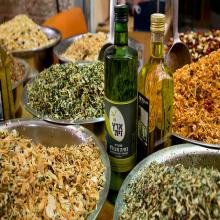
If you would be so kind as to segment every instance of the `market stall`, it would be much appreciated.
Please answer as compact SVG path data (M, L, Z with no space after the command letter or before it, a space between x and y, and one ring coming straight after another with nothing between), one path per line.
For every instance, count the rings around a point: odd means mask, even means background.
M109 42L109 24L98 27L95 33L83 33L63 39L61 31L55 28L39 25L26 15L19 15L0 25L0 89L1 93L0 102L0 218L29 219L158 219L220 219L220 213L220 60L220 30L211 30L203 32L190 31L178 34L188 48L192 61L172 72L166 62L166 55L173 43L170 9L168 15L161 13L154 13L150 15L151 26L148 32L139 32L132 30L128 14L128 7L123 0L121 4L113 5L114 25L114 41ZM99 61L99 53L106 43L112 44L104 52L103 58Z

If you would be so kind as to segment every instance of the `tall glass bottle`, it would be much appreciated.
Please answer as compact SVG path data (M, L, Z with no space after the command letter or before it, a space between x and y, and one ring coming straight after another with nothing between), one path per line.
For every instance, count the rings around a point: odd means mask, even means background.
M11 81L11 76L10 71L12 71L12 66L11 68L12 63L12 59L1 46L0 49L0 122L6 120L10 119L15 118L15 112L13 96Z
M164 46L163 39L164 41L165 21L165 14L156 13L151 15L151 53L149 61L143 66L138 76L138 150L138 156L139 160L151 153L157 150L170 145L171 143L170 135L171 133L173 101L173 80L172 75L164 61Z
M128 173L134 166L136 163L136 134L137 112L137 63L138 57L136 51L128 46L128 29L127 25L128 19L128 9L127 5L117 5L115 8L115 21L114 44L106 49L104 54L105 72L105 114L106 136L106 145L112 169L109 196L109 200L114 203L119 189L124 179Z

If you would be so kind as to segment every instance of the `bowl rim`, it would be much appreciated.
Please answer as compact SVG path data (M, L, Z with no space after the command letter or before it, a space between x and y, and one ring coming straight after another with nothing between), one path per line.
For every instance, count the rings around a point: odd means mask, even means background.
M32 83L34 82L37 77L36 75L35 77L30 80L25 86L23 89L21 98L21 102L25 109L26 110L34 116L38 117L36 118L41 118L42 120L57 124L70 125L82 125L96 123L100 122L104 122L104 116L102 117L94 118L90 119L78 120L69 120L65 119L61 120L52 118L45 115L40 112L38 112L34 109L29 106L28 103L27 87Z
M47 26L39 25L38 26L47 36L49 40L49 37L47 31L50 31L54 33L56 37L51 39L55 39L55 40L48 44L47 44L44 46L37 48L28 49L18 50L14 50L10 52L15 56L18 54L22 53L26 54L27 53L37 52L42 51L46 49L54 47L54 46L60 42L61 38L61 33L58 29Z
M58 127L66 131L68 130L72 134L75 132L76 135L83 138L83 140L87 139L91 137L94 141L100 152L100 157L106 169L105 170L104 174L105 178L105 182L103 188L99 193L99 199L93 212L88 215L87 219L90 220L96 219L98 215L106 200L109 189L110 184L111 172L111 168L109 158L104 146L103 145L98 139L93 132L92 132L88 129L80 125L67 125L65 126L58 124L49 123L45 121L38 119L26 119L22 118L20 119L14 119L8 120L3 123L0 124L0 131L3 130L7 129L12 128L17 125L20 126L34 127L37 126L46 126L56 128Z
M220 149L220 144L213 144L200 141L185 137L174 132L173 131L172 136L173 136L178 139L180 139L180 140L185 142L190 143L197 145L203 146L209 148Z
M177 156L181 154L189 155L205 153L209 152L211 154L218 154L220 157L220 147L219 149L207 148L206 147L190 143L184 143L186 144L181 144L173 145L169 147L163 149L151 154L137 164L131 171L127 176L123 182L121 187L120 188L116 201L114 211L113 220L118 220L119 218L119 214L120 208L124 206L123 199L123 195L125 191L126 193L127 186L129 182L134 180L138 175L140 171L147 167L154 161L158 162L160 164L167 162L169 162L171 158L175 158L175 156Z

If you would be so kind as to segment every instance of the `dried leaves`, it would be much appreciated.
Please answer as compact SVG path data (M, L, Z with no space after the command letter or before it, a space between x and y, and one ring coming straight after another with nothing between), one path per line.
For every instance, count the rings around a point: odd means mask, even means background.
M194 167L186 169L181 165L170 166L153 163L148 167L146 167L138 173L138 177L131 182L128 186L128 188L124 195L124 200L125 206L120 213L120 219L146 219L157 220L162 219L166 220L171 219L182 220L186 219L201 220L208 220L220 219L220 173L217 169L209 168L196 168Z
M100 159L100 153L96 145L91 142L79 145L65 146L62 148L53 147L47 148L40 144L36 145L30 140L21 138L15 130L10 133L5 131L0 133L0 219L65 219L84 219L94 210L99 199L99 193L103 186L105 181L104 172L105 168Z
M104 114L104 106L103 102L104 94L104 65L100 62L95 62L97 63L83 64L83 65L71 63L61 65L57 64L41 72L33 83L29 85L27 90L28 92L29 105L34 109L45 116L56 119L78 120L102 117Z

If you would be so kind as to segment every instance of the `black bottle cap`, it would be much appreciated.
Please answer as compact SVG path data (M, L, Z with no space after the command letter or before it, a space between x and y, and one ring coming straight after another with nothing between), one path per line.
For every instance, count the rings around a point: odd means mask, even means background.
M115 22L128 22L128 6L125 4L121 5L116 5L114 9L115 11L115 19L114 17Z

